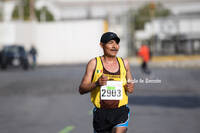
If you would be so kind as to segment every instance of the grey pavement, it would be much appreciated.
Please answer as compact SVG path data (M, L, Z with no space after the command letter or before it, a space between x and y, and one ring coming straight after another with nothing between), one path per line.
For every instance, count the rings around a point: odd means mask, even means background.
M39 67L34 70L25 71L13 68L5 71L0 71L0 133L60 133L61 130L68 126L74 126L75 128L69 133L93 133L91 111L94 106L90 103L89 94L83 95L79 95L78 88L85 70L85 64L81 65L71 65L55 66ZM139 82L135 84L135 93L129 95L129 106L131 110L131 114L128 133L198 133L200 132L200 68L163 68L155 67L151 68L151 75L146 75L141 72L139 67L131 66L133 77ZM154 80L156 79L161 81L161 83L144 83L138 81L142 80Z
M171 67L176 68L200 68L200 58L196 59L192 58L191 59L186 56L185 58L187 59L177 60L179 59L171 59L171 61L169 56L167 61L166 59L161 60L161 59L158 61L154 61L150 60L148 64L150 64L148 65L152 67L167 68ZM140 66L141 63L139 62L137 58L130 58L129 61L131 65L136 66Z
M192 60L180 61L173 61L159 62L150 62L150 66L157 67L165 67L163 68L167 67L171 67L182 68L187 68L185 67L190 68L196 68L196 67L200 68L200 59L196 60Z

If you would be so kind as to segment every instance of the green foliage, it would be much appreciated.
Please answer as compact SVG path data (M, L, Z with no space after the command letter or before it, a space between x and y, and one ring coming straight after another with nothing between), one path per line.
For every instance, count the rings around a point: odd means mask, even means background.
M0 0L0 21L3 21L3 6L1 5L3 2L4 1Z
M134 25L134 29L137 30L144 29L144 27L145 23L151 21L152 18L161 17L165 17L169 15L170 15L170 11L168 9L164 8L162 4L161 3L153 4L152 6L152 3L149 3L145 5L138 9L139 10L135 13L136 12L132 12L132 22Z
M29 20L30 12L29 8L30 10L30 1L28 0L21 0L21 2L20 6L18 5L16 5L12 14L13 21L14 20L20 19L19 18L20 16L19 11L22 5L23 12L23 16L24 20Z
M43 17L47 20L45 21L54 21L54 16L50 13L52 12L48 12L50 11L46 8L48 7L44 7L41 9L36 11L36 16L38 20L38 21L42 21L40 17L42 13L43 14L46 15Z
M20 6L19 5L16 5L12 14L12 18L13 20L17 20L21 18L20 17L19 11L21 7L20 8L21 5L23 10L23 19L26 21L30 20L30 0L21 0L22 3L21 4ZM38 9L34 9L36 18L39 22L40 21L40 17L41 13L44 13L45 15L46 21L54 21L54 17L51 13L47 8L48 7L42 7L44 8L37 10Z
M3 19L3 13L0 9L0 21L4 20Z

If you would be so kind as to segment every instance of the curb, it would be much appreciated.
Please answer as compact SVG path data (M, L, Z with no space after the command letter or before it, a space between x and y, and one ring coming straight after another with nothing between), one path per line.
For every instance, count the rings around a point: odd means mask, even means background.
M181 55L177 56L156 56L152 57L152 58L149 63L150 66L157 67L174 67L181 68L190 67L194 68L198 67L199 69L200 65L200 55L192 55L188 56L184 55ZM137 66L141 66L139 65L143 62L142 61L140 57L129 57L128 59L130 63L130 65Z

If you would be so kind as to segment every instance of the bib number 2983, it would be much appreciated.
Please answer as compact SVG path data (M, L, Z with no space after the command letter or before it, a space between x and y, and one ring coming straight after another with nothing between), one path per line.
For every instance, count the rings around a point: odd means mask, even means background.
M121 100L123 95L122 94L122 87L123 89L122 85L122 82L120 81L107 81L107 85L103 86L101 86L101 99L104 100Z

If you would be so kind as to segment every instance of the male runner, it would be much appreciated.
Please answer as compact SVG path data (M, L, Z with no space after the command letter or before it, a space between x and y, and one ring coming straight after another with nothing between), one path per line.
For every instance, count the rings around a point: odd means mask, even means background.
M91 100L95 107L93 113L94 111L93 121L94 133L126 133L128 125L129 115L130 115L128 105L127 107L128 101L128 93L133 93L134 87L133 83L126 82L129 80L132 80L132 76L130 70L129 64L127 59L123 60L122 58L116 56L118 52L120 46L119 45L120 39L115 33L111 32L107 32L102 35L100 42L100 45L104 51L104 55L90 60L87 66L85 74L80 85L79 90L80 94L84 94L91 91Z
M139 48L138 54L142 59L142 61L141 68L144 73L149 74L151 73L148 67L148 63L150 59L150 51L148 46L144 44L143 43L140 49Z

